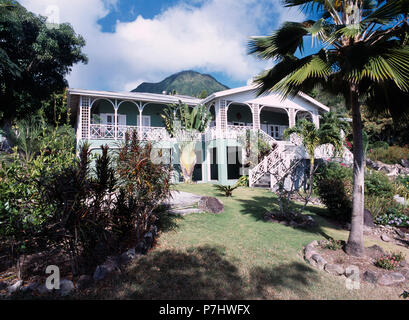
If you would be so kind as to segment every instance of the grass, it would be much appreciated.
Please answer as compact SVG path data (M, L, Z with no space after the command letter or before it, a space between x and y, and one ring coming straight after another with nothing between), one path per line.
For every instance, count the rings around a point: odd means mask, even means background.
M302 257L303 247L311 241L330 237L341 240L347 240L348 232L337 228L326 220L316 214L325 209L312 206L308 207L309 213L319 222L319 227L312 230L303 230L263 221L264 213L277 205L277 198L267 190L240 187L234 191L233 197L224 197L210 185L197 184L195 185L178 185L176 189L202 195L215 196L222 200L225 206L225 211L218 215L203 213L196 213L181 217L164 216L161 222L163 230L158 240L157 246L147 255L140 258L127 267L123 273L112 277L91 292L86 293L85 298L116 299L399 299L402 288L381 287L374 290L374 285L362 284L360 290L346 290L345 278L337 277L318 271L306 263ZM390 251L398 249L394 245L372 241L366 241L365 246L377 244ZM409 250L399 247L408 256Z

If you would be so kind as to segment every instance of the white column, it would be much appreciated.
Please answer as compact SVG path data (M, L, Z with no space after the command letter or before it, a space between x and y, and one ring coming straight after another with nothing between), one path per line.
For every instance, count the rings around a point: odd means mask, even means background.
M312 114L312 118L313 122L318 129L320 125L319 120L319 115L317 111L314 111L310 114Z
M253 129L260 129L260 109L258 104L253 104L252 106L253 124Z
M141 103L140 105L139 110L139 125L138 123L139 129L139 140L142 140L143 134L143 130L142 125L143 123L142 118L142 114L144 106L143 107Z
M295 126L296 122L296 112L294 108L288 108L289 124L289 126L290 128Z
M118 108L118 104L116 99L115 98L114 113L114 136L115 140L117 140L118 132L118 114L117 112Z

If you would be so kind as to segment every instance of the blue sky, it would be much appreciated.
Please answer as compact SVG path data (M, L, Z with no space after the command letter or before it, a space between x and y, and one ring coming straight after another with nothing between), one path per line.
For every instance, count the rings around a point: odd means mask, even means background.
M297 10L290 10L282 7L279 0L69 0L21 0L20 2L30 11L47 16L51 10L59 23L67 22L73 25L75 31L83 36L87 43L84 50L90 60L87 65L75 65L68 78L70 87L75 88L118 91L129 91L144 81L157 82L174 73L184 70L194 70L212 75L219 81L230 87L235 87L245 85L262 70L272 66L271 62L261 61L247 54L247 43L250 36L269 34L284 21L302 21L305 17Z

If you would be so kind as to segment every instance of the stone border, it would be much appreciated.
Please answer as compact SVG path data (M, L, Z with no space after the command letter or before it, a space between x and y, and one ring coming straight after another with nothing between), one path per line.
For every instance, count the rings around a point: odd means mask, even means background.
M60 288L59 292L60 296L67 296L77 289L81 290L89 287L94 283L104 279L109 275L115 272L121 272L121 268L134 260L139 256L144 255L151 249L155 239L158 234L158 229L156 225L152 225L150 231L145 234L143 239L133 248L130 249L118 256L113 256L107 257L106 261L102 264L97 266L92 276L88 275L81 275L76 282L76 287L72 281L67 279L60 279ZM9 297L13 294L18 292L27 293L38 292L40 295L53 292L46 288L45 284L43 284L36 282L29 283L27 286L23 286L24 282L23 280L19 280L10 286L3 282L0 282L0 289L4 289L7 288L7 294L4 295L0 294L0 298Z
M333 264L329 263L316 251L316 247L321 244L316 240L314 240L305 247L304 252L304 259L310 264L319 270L323 270L330 274L338 276L344 276L348 278L355 274L353 271L347 272L343 266L339 264ZM382 286L388 286L405 282L407 280L409 280L409 267L406 267L400 271L402 272L391 272L384 274L380 271L381 272L376 272L369 270L363 271L361 279L364 281Z

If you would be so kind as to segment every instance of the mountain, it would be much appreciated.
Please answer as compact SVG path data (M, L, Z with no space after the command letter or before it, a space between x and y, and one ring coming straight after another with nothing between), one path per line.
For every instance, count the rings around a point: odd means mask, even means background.
M171 93L175 91L180 95L185 95L197 97L205 91L209 95L215 92L230 89L219 82L213 77L207 74L203 74L190 70L188 71L183 71L172 75L157 83L151 83L143 82L136 88L131 91L134 92L141 92L158 93L160 94L164 91Z

